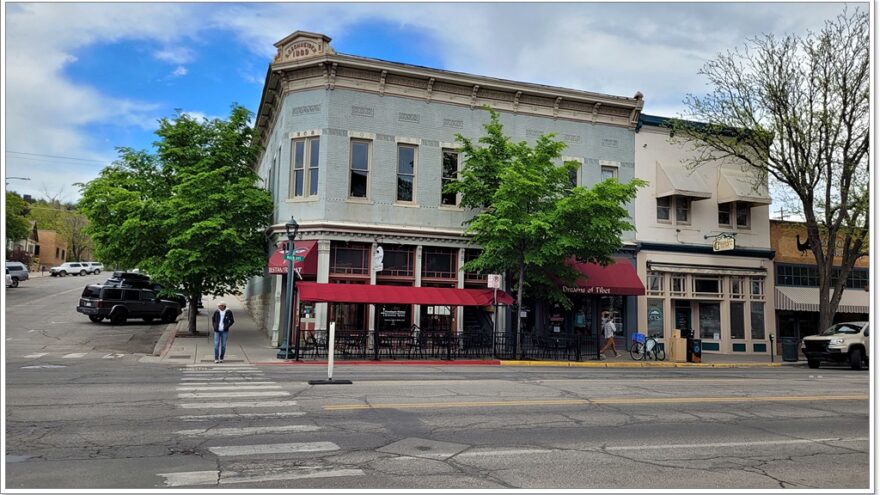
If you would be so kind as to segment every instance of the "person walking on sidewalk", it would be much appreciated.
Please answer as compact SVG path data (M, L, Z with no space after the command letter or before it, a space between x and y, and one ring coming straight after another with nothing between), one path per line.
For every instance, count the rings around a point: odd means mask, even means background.
M231 327L235 322L233 314L231 310L227 309L225 302L218 302L218 308L213 314L211 319L214 333L214 351L215 363L222 363L225 355L229 331Z
M609 346L617 358L620 354L616 351L614 336L615 338L616 327L609 313L605 311L602 315L602 327L606 340L605 344L600 351L600 355L604 355Z

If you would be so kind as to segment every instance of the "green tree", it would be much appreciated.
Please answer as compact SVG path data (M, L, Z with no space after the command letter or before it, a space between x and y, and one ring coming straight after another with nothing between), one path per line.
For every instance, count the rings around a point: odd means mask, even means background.
M829 326L838 307L846 279L858 259L868 255L869 217L870 65L869 14L859 9L852 11L846 10L818 32L781 37L763 35L750 40L742 50L729 51L708 62L700 71L715 89L702 98L690 94L685 101L687 107L685 118L702 124L681 120L674 123L674 132L678 139L692 144L696 152L690 166L699 166L715 160L734 159L755 172L758 183L771 179L795 195L794 210L804 216L809 244L818 266L819 280L820 328ZM840 263L840 274L834 285L831 280L835 263Z
M251 277L261 273L265 267L266 241L264 230L269 223L272 210L272 196L256 185L258 177L252 166L258 156L259 144L256 133L248 124L251 113L235 104L228 119L196 120L180 112L172 119L162 119L157 129L156 154L120 148L120 159L101 172L100 176L82 187L81 210L91 222L87 230L91 235L98 258L107 263L142 268L155 279L185 292L190 307L188 325L190 332L196 332L195 303L201 294L221 295L238 292L237 288Z
M75 204L54 201L38 200L30 208L29 217L36 221L41 230L55 230L67 244L67 259L71 261L84 261L85 252L91 248L91 240L85 230L88 224L86 217L78 211Z
M572 283L579 275L570 264L572 257L580 262L590 262L608 265L612 256L622 245L621 236L625 231L634 229L625 205L635 199L637 188L645 184L641 179L621 184L615 179L608 179L588 189L581 186L573 187L572 178L578 166L577 162L557 163L566 144L554 140L552 134L539 137L533 148L525 142L514 142L504 134L497 112L487 107L491 115L491 121L484 126L487 134L479 139L480 146L460 135L456 136L465 158L459 180L448 185L445 192L460 193L462 206L476 210L476 215L466 223L467 233L483 249L479 257L465 264L464 270L488 273L501 273L513 279L517 295L517 307L522 307L523 294L528 290L537 291L549 299L570 308L571 302L558 286L557 280ZM522 335L522 318L517 318L517 341Z
M5 216L6 238L8 240L16 241L24 239L28 236L30 228L26 216L29 207L26 201L16 193L7 191L6 194L6 209Z

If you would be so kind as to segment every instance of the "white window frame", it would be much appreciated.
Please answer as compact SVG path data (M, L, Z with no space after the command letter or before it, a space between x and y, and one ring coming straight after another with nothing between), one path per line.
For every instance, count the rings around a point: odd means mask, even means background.
M372 155L373 141L369 139L359 138L351 138L349 141L349 149L348 186L347 199L353 201L369 201L371 196L371 180L370 180L372 168ZM352 168L353 164L353 148L356 143L363 143L367 145L367 160L365 196L352 196L352 177L354 169Z
M687 294L687 277L684 275L678 275L672 274L670 282L670 291L671 295L676 296L683 296ZM681 282L681 291L675 291L675 281L677 280Z
M692 202L691 198L686 197L682 196L675 196L673 202L675 206L673 219L675 225L691 225L692 221L693 211L692 206ZM679 207L682 202L686 204L687 220L679 220L678 215Z
M413 205L417 204L417 198L416 194L419 147L418 145L399 141L396 148L397 150L395 165L396 172L395 177L395 203L407 205ZM401 175L409 175L411 174L401 174L400 169L400 152L402 148L411 148L413 152L413 170L411 176L412 178L412 185L411 200L401 200L399 197L399 192L398 185Z
M321 136L296 137L291 139L290 183L289 199L298 200L318 197L317 189L313 195L310 190L311 178L313 171L313 167L311 167L312 155L312 145L313 141L318 141L319 153L320 157ZM298 143L302 143L303 147L303 169L296 168L296 148ZM296 189L296 172L301 169L303 176L302 192L298 196ZM318 175L320 174L320 166L314 168Z
M718 222L719 227L727 227L732 228L735 224L735 220L733 210L735 209L731 206L735 203L727 202L729 203L722 203L718 204L718 216L719 214ZM728 223L721 223L720 216L722 211L722 207L726 207L729 221Z
M723 284L721 278L716 276L692 276L691 279L692 288L692 292L695 297L712 297L717 298L723 296ZM698 292L696 285L698 280L713 280L717 282L718 292Z
M646 279L647 279L647 284L646 291L648 295L664 295L664 281L665 275L661 272L648 271Z
M674 218L673 214L674 210L674 204L673 197L666 196L668 197L656 198L657 204L655 213L657 222L663 224L667 224L674 225ZM660 218L659 212L660 208L666 208L667 212L668 218L664 219ZM663 200L668 200L668 206L662 206L658 203Z
M743 277L732 276L728 279L730 299L735 300L741 300L745 299L745 286ZM739 286L738 290L735 290L735 285L738 284Z
M734 202L731 210L731 219L737 229L746 230L751 230L751 220L752 216L751 207L748 203L738 202ZM741 207L745 208L747 212L747 219L744 225L740 224L738 220L738 212Z
M461 170L462 154L459 149L451 147L442 147L441 152L440 175L441 179L440 184L440 201L439 208L460 208L461 197L461 193L456 193L455 202L454 204L443 204L443 195L444 181L448 178L444 175L445 171L444 166L446 153L454 153L456 157L456 175L455 180L458 180L458 175Z
M751 300L760 301L765 301L765 277L749 277L749 292ZM755 292L756 283L758 283L759 291Z

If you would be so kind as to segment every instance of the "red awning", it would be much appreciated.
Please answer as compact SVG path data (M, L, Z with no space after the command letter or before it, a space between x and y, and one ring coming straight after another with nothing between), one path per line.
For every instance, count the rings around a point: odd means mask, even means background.
M562 286L563 292L573 294L620 295L645 295L645 287L639 278L633 266L627 260L617 260L606 267L591 263L577 263L572 266L583 275L577 281L576 287Z
M336 302L378 304L417 304L441 306L489 306L493 304L493 289L468 289L356 284L338 284L307 282L299 282L297 288L300 300L306 302ZM514 300L505 291L497 290L498 305L510 305Z
M317 272L317 241L295 241L294 246L294 255L304 257L304 261L294 261L294 268L303 276L316 276ZM287 241L283 241L276 249L269 258L268 265L269 274L282 275L287 273L288 263L284 258Z

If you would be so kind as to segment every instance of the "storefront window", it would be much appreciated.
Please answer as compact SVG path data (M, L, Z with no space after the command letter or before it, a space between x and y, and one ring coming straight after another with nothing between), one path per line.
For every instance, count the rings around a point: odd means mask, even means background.
M329 321L336 323L337 330L366 330L365 320L366 305L362 304L338 303L329 304L330 308L329 315Z
M412 305L402 305L386 304L386 305L376 305L376 328L381 331L404 331L410 328L412 309Z
M607 313L609 314L616 327L615 336L620 337L625 337L624 320L624 300L622 296L601 296L600 301L600 315Z
M699 315L700 335L702 339L721 340L720 303L699 303Z
M764 303L758 302L753 302L750 304L751 308L751 335L752 339L762 340L765 336L764 321Z
M671 292L675 295L683 295L685 292L685 277L680 275L673 275L671 278Z
M731 339L745 339L744 320L744 303L740 302L730 302L730 309Z
M664 332L664 322L663 299L648 299L647 310L647 320L648 324L647 331L650 336L658 335L662 336Z
M717 278L707 278L709 277L699 278L694 277L694 291L695 295L716 295L720 294L720 280Z
M663 274L655 272L648 272L647 279L647 292L651 294L663 294Z
M423 305L421 308L420 321L419 326L424 331L447 331L452 328L453 314L450 307L446 306L427 306Z

